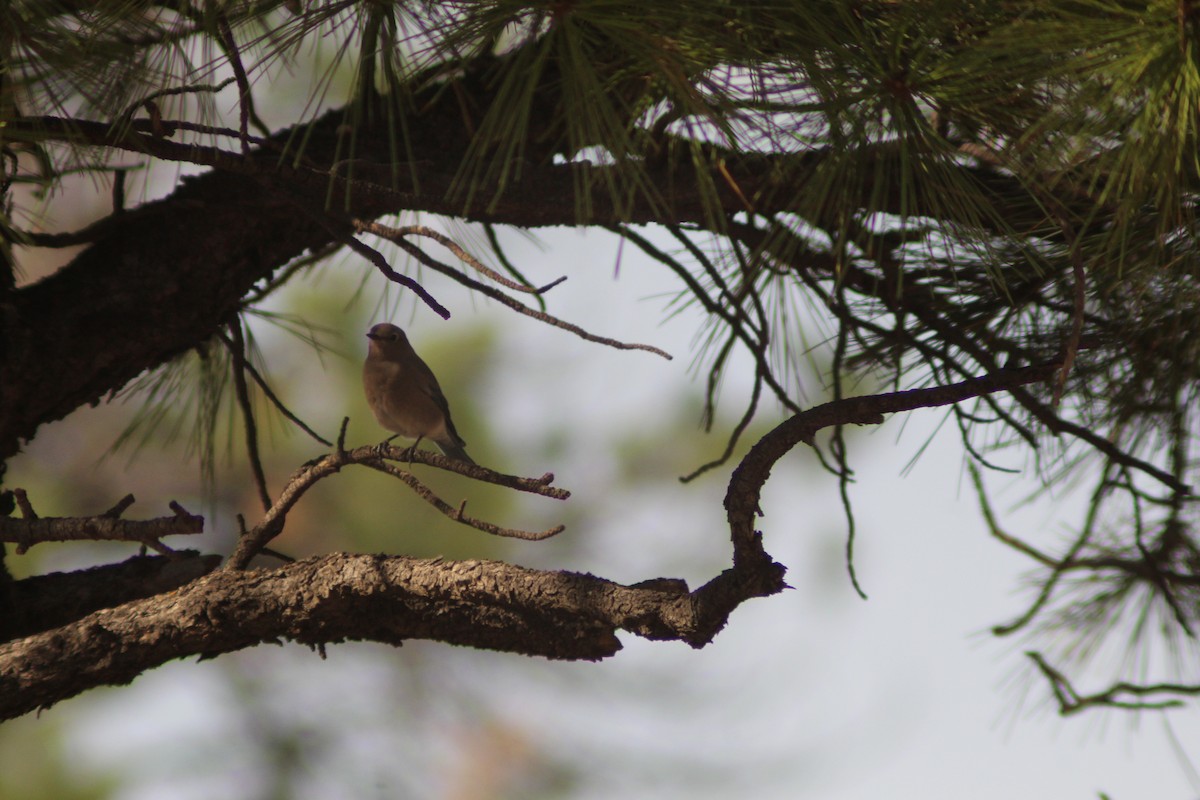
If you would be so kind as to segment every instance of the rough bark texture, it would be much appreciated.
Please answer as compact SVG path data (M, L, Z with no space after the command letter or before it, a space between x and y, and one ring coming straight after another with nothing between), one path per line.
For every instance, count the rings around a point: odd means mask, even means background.
M588 574L539 571L493 561L449 561L380 556L335 554L268 570L243 571L230 565L174 591L124 603L0 647L0 718L21 715L100 685L126 683L145 670L188 654L209 656L282 639L318 646L356 638L398 645L414 638L557 659L602 659L619 650L618 629L654 640L681 640L697 648L706 644L724 627L731 612L746 600L783 591L785 569L770 558L753 521L761 512L761 491L776 461L798 443L811 442L817 431L834 424L878 424L885 414L952 403L1048 378L1058 367L1050 363L944 386L835 401L791 417L760 440L733 473L725 500L734 551L733 566L693 592L681 580L661 578L626 587Z
M198 654L209 656L283 639L316 646L358 638L397 645L408 639L423 639L556 659L602 659L621 649L615 632L619 627L652 639L679 639L700 647L717 631L682 581L657 582L648 587L627 587L589 575L564 572L543 572L494 561L448 561L336 553L270 570L216 572L174 592L100 611L70 624L0 646L0 718L23 714L99 685L127 683L143 671L173 659ZM710 608L740 601L710 602L711 591L700 595Z
M50 573L4 584L7 612L0 622L0 637L5 641L46 631L74 622L98 610L115 607L132 600L147 598L171 591L215 569L222 561L217 555L202 556L190 551L179 551L171 557L153 556L136 556L123 562L66 573Z

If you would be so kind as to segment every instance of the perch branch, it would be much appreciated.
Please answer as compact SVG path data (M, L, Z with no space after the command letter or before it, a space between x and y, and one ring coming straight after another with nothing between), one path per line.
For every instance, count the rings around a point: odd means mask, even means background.
M444 466L477 478L561 498L567 493L549 486L553 475L530 479L504 475L422 451L383 446L342 449L310 462L291 479L260 525L242 537L228 567L174 591L170 603L157 596L98 611L59 628L0 645L0 718L9 718L50 705L98 685L128 682L145 670L176 658L202 653L209 656L283 638L316 647L350 638L397 644L415 638L558 659L601 659L621 649L615 632L622 629L651 640L677 640L702 648L723 628L732 610L748 599L781 592L785 569L767 555L753 526L762 486L775 462L798 442L811 442L818 429L834 425L879 423L883 414L947 404L1054 376L1057 363L1003 372L945 386L834 401L793 416L757 442L732 475L726 501L734 549L734 565L692 593L681 579L659 578L627 587L592 575L534 570L499 562L335 554L265 570L244 570L248 561L282 525L287 512L310 485L352 463L380 464L384 458Z
M392 472L383 465L385 459L410 463L421 463L457 472L482 481L556 499L567 499L571 494L565 490L550 486L554 479L553 474L548 473L537 479L502 474L477 465L464 464L433 453L412 448L402 449L388 445L364 446L348 451L341 448L339 439L339 449L306 463L290 478L259 524L242 534L226 568L235 570L244 569L255 555L282 530L287 514L309 488L322 479L337 473L345 466L360 464L394 474L420 494L423 487L414 477L411 481L401 476L402 470ZM458 511L447 516L484 531L492 532L488 524L467 518ZM558 532L560 528L541 533L511 531L497 535L513 535L529 539L546 538Z
M465 515L463 506L455 507L448 504L438 496L412 473L394 464L380 460L363 462L364 465L398 478L407 485L420 497L448 518L491 535L533 541L540 541L555 536L564 530L565 526L559 525L541 532L534 532L505 528Z

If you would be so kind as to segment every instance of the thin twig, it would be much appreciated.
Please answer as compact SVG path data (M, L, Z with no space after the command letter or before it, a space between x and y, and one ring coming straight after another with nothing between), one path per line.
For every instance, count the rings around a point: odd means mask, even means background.
M742 435L754 418L761 395L763 383L762 376L756 373L750 401L746 410L730 435L723 453L718 458L703 464L688 474L680 477L680 483L686 483L691 482L701 475L728 462Z
M239 136L243 155L249 155L251 147L249 140L249 125L252 98L248 78L240 57L240 52L225 14L221 9L216 12L217 29L222 46L226 53L235 76L239 91Z
M532 532L515 529L505 528L467 516L463 511L465 501L458 509L446 503L412 473L386 461L379 460L363 462L365 466L383 472L399 479L407 485L420 497L448 518L491 535L533 541L539 541L553 537L564 530L565 526L561 524L542 532Z
M483 231L493 252L503 268L520 284L532 288L533 284L510 261L500 244L494 224L489 223L483 223ZM541 311L546 312L546 304L544 298L535 294L535 298Z
M395 243L424 265L453 279L461 284L490 297L518 312L550 325L570 332L585 340L624 350L640 350L650 352L669 360L673 358L670 354L656 347L637 343L628 343L592 334L578 326L524 305L493 287L482 283L454 268L433 258L419 248L400 237Z
M1109 490L1106 481L1103 479L1093 494L1087 516L1082 530L1062 559L1052 560L1050 566L1051 572L1043 583L1038 595L1027 611L1014 621L1004 625L993 626L992 633L997 636L1007 636L1027 626L1048 603L1061 577L1083 549L1091 540L1098 514L1102 496ZM1109 463L1105 468L1106 475L1113 464Z
M427 305L444 319L450 319L450 312L416 281L400 273L393 269L382 254L351 235L347 235L339 238L346 244L373 264L390 280L400 284L414 291ZM402 242L402 246L406 249L412 246Z
M296 273L302 270L313 266L332 255L344 246L342 242L338 241L327 244L304 256L293 260L282 270L272 275L269 281L256 288L243 299L243 306L252 306L264 299L277 289L287 284Z
M847 533L845 549L846 565L851 584L861 599L869 599L858 581L854 560L854 548L856 536L856 522L849 494L852 472L848 462L848 453L845 438L845 425L839 424L834 426L830 450L837 467L839 494L847 523ZM833 380L834 402L842 401L843 396L842 374L848 339L849 327L843 322L839 327L831 369ZM845 308L844 285L838 285L838 301Z
M35 520L39 518L34 510L28 498L26 491L23 488L17 487L13 489L13 493L16 503L22 514L22 518L28 520Z
M233 340L226 343L233 360L233 374L236 397L243 416L248 457L255 482L264 511L269 510L272 505L258 448L256 424L254 418L253 406L245 378L247 360L241 318L237 317L227 326Z
M35 544L56 541L127 541L145 544L165 553L174 552L157 542L163 536L203 533L204 517L186 513L146 520L121 520L117 515L133 501L129 495L112 509L94 517L38 517L30 511L29 515L21 517L0 517L0 540L17 544L17 553L22 554ZM14 488L14 493L22 507L22 514L29 502L23 490Z
M1060 714L1067 716L1094 706L1101 706L1131 710L1145 710L1174 708L1183 706L1182 701L1177 699L1157 701L1129 701L1117 699L1122 695L1142 697L1160 694L1172 694L1195 695L1200 694L1200 685L1162 683L1149 685L1143 685L1121 682L1114 684L1102 692L1090 695L1081 695L1062 672L1051 666L1040 653L1031 651L1026 654L1036 665L1048 681L1059 705Z
M416 281L394 270L383 255L373 248L356 238L353 234L345 231L340 220L336 224L323 209L314 209L297 197L286 187L282 187L280 195L292 201L293 205L328 232L338 242L344 244L376 266L388 279L411 290L436 313L444 319L449 319L451 315L448 309L441 304L422 286ZM266 184L271 183L263 177L262 182Z
M413 448L400 449L386 444L360 447L350 451L344 450L344 421L336 451L308 461L289 479L258 525L242 534L234 551L226 565L226 569L244 569L269 541L281 532L288 513L308 490L319 481L338 472L345 466L362 464L378 470L385 459L405 463L421 463L466 475L474 479L564 501L571 495L567 490L551 486L555 476L549 472L538 478L526 478L499 473L477 465L465 464L434 453Z
M515 282L490 269L447 236L426 226L415 225L393 228L378 223L356 219L353 223L359 232L371 233L397 243L406 236L413 235L430 238L447 248L458 258L495 282L515 291L537 295L541 295L568 279L565 275L541 287Z
M331 448L334 444L318 434L286 407L274 392L256 367L248 359L243 359L242 364L246 372L251 376L267 398L285 417L315 440ZM225 345L232 350L238 345L223 332L218 330L217 335Z
M982 513L991 535L1010 547L1021 552L1037 561L1046 567L1055 568L1059 567L1059 562L1016 537L1009 534L1000 527L990 503L987 497L981 474L973 463L968 463L968 470L974 484Z

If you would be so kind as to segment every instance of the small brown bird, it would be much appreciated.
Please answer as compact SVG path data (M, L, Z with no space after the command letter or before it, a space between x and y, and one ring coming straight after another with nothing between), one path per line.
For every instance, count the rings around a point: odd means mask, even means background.
M380 425L397 434L411 438L433 440L447 457L471 464L475 463L465 451L465 443L458 434L452 422L447 402L432 371L414 351L402 329L388 322L374 325L366 335L371 340L363 369L363 382L367 402Z

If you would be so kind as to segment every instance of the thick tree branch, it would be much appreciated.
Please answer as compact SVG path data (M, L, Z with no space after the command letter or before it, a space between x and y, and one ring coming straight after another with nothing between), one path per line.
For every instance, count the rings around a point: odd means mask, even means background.
M698 174L692 161L672 160L645 166L651 184L672 188L669 196L654 200L638 195L617 209L603 187L613 182L604 173L621 168L578 164L527 164L505 189L481 186L474 206L459 198L454 182L469 143L461 132L460 110L450 93L422 106L420 117L410 121L412 162L391 162L391 128L355 130L355 161L338 161L346 134L346 112L339 109L300 129L284 131L248 155L163 138L174 130L167 122L158 136L141 124L120 131L100 123L47 118L10 123L5 136L45 139L56 134L64 141L149 154L157 158L213 166L214 172L184 181L170 197L124 212L91 229L97 240L68 266L43 281L10 294L0 330L0 462L11 456L39 427L120 388L144 370L158 366L204 340L233 318L243 297L284 263L352 236L352 218L368 219L414 209L487 222L536 226L658 222L711 224L713 196L707 186L725 187L715 199L731 214L741 210L741 201L724 180ZM796 209L806 178L830 154L820 151L775 157L725 153L723 167L763 213ZM1033 205L1018 183L983 171L968 177L985 184L1013 219L1028 215ZM862 199L886 205L891 191L899 208L900 188L860 186ZM295 208L324 209L333 197L327 225L317 225ZM590 193L590 218L578 218L577 192ZM303 153L287 148L303 140ZM479 103L486 104L487 93L480 87Z
M176 589L215 569L222 559L215 555L200 555L193 551L176 551L169 556L135 556L123 562L63 573L52 573L14 581L5 585L5 614L0 619L0 642L49 631L74 622L101 609L112 608L133 600L158 596Z
M753 525L762 488L775 462L799 442L811 442L818 429L834 425L879 423L883 414L953 403L1051 377L1059 365L1049 364L986 376L952 385L833 401L793 416L757 442L734 472L725 501L734 549L734 566L693 592L679 579L658 579L627 587L592 575L531 570L506 563L337 554L290 564L271 571L238 569L281 525L288 509L311 483L355 460L379 459L376 448L336 452L306 465L290 483L257 531L244 536L230 566L173 593L99 611L64 627L0 646L0 717L13 717L46 706L101 684L126 683L148 668L191 654L213 655L283 638L317 647L353 638L396 644L418 638L557 659L601 659L620 650L615 631L622 629L653 640L680 640L698 648L708 643L724 627L732 610L748 599L782 592L785 569L767 554ZM548 493L547 478L531 481L492 474L497 482L519 482ZM388 455L433 460L437 455L386 449Z
M449 562L399 557L335 554L266 571L223 571L207 576L165 598L150 598L99 612L63 628L0 646L0 717L9 718L49 705L97 685L127 683L149 667L198 652L210 656L281 638L315 646L356 638L400 645L406 639L420 638L557 659L601 659L621 649L614 630L620 627L650 638L689 638L700 625L686 589L631 588L586 575L537 571L498 562L480 561Z

